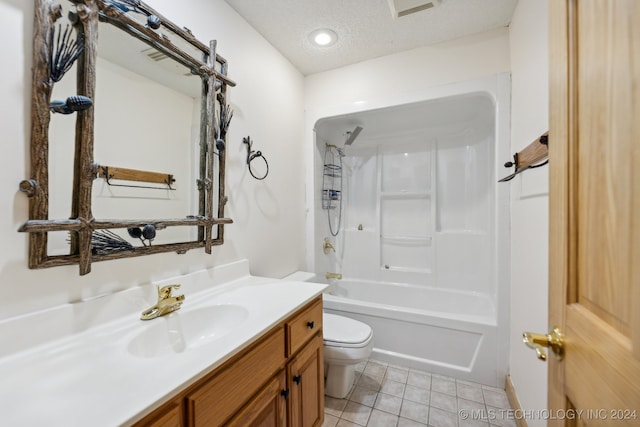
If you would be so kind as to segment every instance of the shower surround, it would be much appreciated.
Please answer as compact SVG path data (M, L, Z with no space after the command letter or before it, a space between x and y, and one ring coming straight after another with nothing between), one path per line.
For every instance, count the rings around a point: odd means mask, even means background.
M509 158L509 75L498 75L484 79L437 88L422 101L319 118L315 123L314 168L314 197L308 226L312 227L309 265L308 270L315 273L314 280L331 284L325 298L325 310L359 319L371 325L374 330L374 357L489 385L502 386L506 372L508 337L508 186L496 182L505 171L501 164ZM345 155L342 159L342 209L322 209L321 181L326 143L341 147ZM347 146L349 132L358 125L363 129L357 139ZM322 242L327 237L336 251L323 251ZM341 273L343 280L325 279L326 272ZM340 223L337 236L330 235L329 221L334 231Z

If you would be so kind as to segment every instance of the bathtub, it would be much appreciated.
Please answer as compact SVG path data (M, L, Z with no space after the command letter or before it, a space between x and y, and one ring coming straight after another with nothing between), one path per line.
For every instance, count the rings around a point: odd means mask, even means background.
M500 387L505 383L498 366L497 343L498 332L495 306L488 296L477 293L444 290L413 285L356 280L328 280L310 273L298 272L287 279L326 283L330 285L323 295L325 311L359 320L371 326L374 334L374 346L372 358L398 365L427 371L469 381Z

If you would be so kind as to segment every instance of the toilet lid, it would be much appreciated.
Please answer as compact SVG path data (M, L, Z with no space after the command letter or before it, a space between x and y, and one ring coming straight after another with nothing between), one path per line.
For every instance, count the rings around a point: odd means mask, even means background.
M356 320L342 316L325 313L323 313L323 335L325 343L329 345L333 344L341 346L349 346L363 343L370 339L372 332L371 328L366 324Z

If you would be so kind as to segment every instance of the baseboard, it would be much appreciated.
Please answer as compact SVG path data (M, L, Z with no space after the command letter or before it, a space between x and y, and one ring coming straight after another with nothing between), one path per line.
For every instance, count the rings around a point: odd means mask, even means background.
M522 414L522 409L519 401L514 387L512 383L509 375L507 375L505 382L505 390L510 404L512 409L518 414ZM515 421L518 427L528 427L526 420L522 417L516 417Z

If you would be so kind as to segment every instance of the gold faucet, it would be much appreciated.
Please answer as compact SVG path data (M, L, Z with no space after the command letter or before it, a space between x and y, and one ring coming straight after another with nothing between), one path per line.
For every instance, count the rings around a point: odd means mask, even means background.
M325 276L326 276L326 279L336 279L341 280L342 278L342 274L338 273L327 272Z
M157 286L158 294L158 300L156 304L141 313L141 320L150 320L167 314L180 309L185 297L184 295L172 296L172 290L180 288L180 284L174 284L161 287Z
M323 244L323 250L325 254L328 254L330 250L333 250L335 253L335 249L333 246L325 236Z

